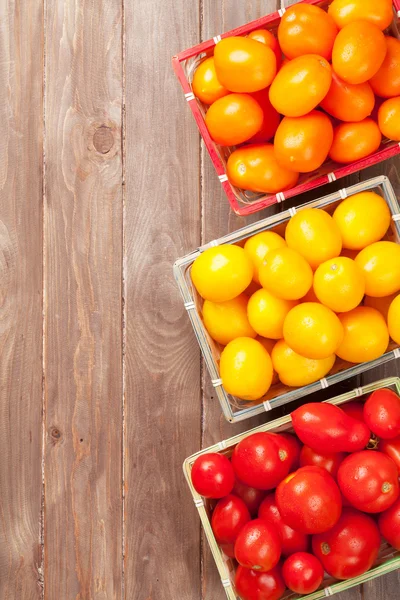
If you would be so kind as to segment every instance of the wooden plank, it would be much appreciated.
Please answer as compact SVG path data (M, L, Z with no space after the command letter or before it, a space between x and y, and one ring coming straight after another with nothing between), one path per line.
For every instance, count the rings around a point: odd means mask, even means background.
M199 2L132 2L126 3L126 244L126 407L125 518L126 522L125 587L126 598L145 600L192 600L200 597L199 519L182 473L181 465L185 458L200 448L200 360L198 347L172 275L172 263L178 257L196 248L200 243L199 146L197 128L170 65L170 56L198 42L199 20Z
M45 599L118 600L122 597L122 316L121 304L122 284L122 173L121 126L122 104L122 5L120 0L97 0L96 4L82 0L46 6L46 197L45 220L46 265L45 272L46 294L45 364L46 374L45 526Z
M40 537L42 487L41 461L42 451L41 415L42 411L42 190L43 98L42 90L43 72L43 16L41 0L32 0L23 11L18 1L9 0L0 4L0 110L2 129L0 150L0 432L0 597L9 600L38 600L41 596L41 578L42 557Z

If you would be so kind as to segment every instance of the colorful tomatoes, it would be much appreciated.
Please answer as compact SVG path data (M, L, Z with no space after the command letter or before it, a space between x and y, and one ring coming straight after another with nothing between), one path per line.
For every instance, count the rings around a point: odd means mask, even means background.
M379 529L384 538L392 545L395 549L400 550L400 500L397 500L391 507L382 513L379 517L378 523Z
M374 93L369 83L365 82L360 84L351 84L340 79L336 73L332 71L332 82L329 91L321 103L321 107L332 116L339 120L346 122L358 122L363 120L370 116L375 106L375 98Z
M400 399L396 393L389 389L380 389L373 392L366 401L364 408L364 421L373 433L382 439L392 439L400 435Z
M322 452L318 452L307 446L303 446L300 456L300 467L309 466L317 466L324 469L334 477L336 477L340 465L346 457L346 454L342 452L336 453Z
M215 48L214 53L215 68L218 79L225 88L233 92L255 92L269 86L274 78L276 73L277 65L276 57L273 50L265 44L256 41L245 37L230 37L222 40Z
M314 109L323 99L326 95L330 87L332 79L332 70L330 65L327 60L322 57L315 54L309 54L293 59L283 66L276 76L270 88L270 99L272 104L278 112L285 116L294 117L299 117L305 115Z
M371 79L378 71L382 65L386 55L387 49L384 35L380 29L374 25L366 21L356 21L348 24L341 30L335 40L332 56L332 64L334 72L343 80L352 84L361 84Z
M237 537L235 544L235 557L239 564L246 568L261 572L268 572L278 564L281 554L281 541L279 533L273 524L260 519L256 519L247 523L241 530Z
M278 163L282 166L290 170L303 173L307 173L318 169L323 163L327 157L333 141L333 127L330 119L327 115L315 110L304 116L298 117L284 117L277 129L275 137L275 153Z
M321 533L333 527L340 517L342 506L341 494L337 485L329 473L323 469L313 466L301 468L290 475L280 483L276 491L276 500L279 511L285 523L294 529L305 534Z
M234 495L229 495L219 501L214 510L212 515L211 524L214 535L217 541L226 555L233 558L235 556L234 551L234 545L239 533L246 523L250 521L250 514L248 509L244 502L238 497Z
M372 518L351 508L344 508L341 517L334 527L325 533L313 536L312 542L313 552L322 564L327 573L339 580L344 580L359 576L369 570L373 565L378 555L381 540L378 528Z
M308 551L310 540L309 536L293 529L284 522L277 506L274 493L267 495L261 504L258 513L258 517L264 521L272 523L277 529L280 535L282 544L281 551L283 556L289 556L296 552Z
M248 140L253 136L261 129L263 122L263 112L259 104L253 97L248 94L229 94L229 95L219 99L212 104L206 113L205 120L210 135L215 142L223 146L237 145Z
M369 118L357 123L342 123L335 127L333 142L329 152L329 155L332 160L339 163L346 164L360 160L372 154L378 150L382 139L382 135L376 122Z
M338 473L338 484L343 495L356 509L369 513L377 513L386 510L397 500L399 493L398 471L395 463L387 455L374 451L362 451L350 455L340 465Z
M362 20L366 20L373 24L382 30L386 29L391 23L393 19L393 7L392 0L333 0L329 7L328 12L335 22L338 27L342 28L352 22Z
M195 489L199 494L207 498L221 498L230 494L233 488L235 480L234 472L230 461L223 455L216 453L210 453L199 456L194 463L192 468L191 475L192 482Z
M262 573L239 566L236 572L235 579L235 587L237 592L242 600L280 600L285 591L285 584L282 577L281 567L278 565L266 573Z
M324 577L324 570L319 560L311 554L304 552L298 552L289 557L284 563L282 572L284 580L288 588L295 593L304 595L314 593L320 586Z
M260 432L248 436L241 441L235 448L232 457L232 465L236 475L239 480L252 487L259 489L269 490L275 488L289 472L291 461L286 440L275 434L264 432Z
M338 30L332 18L323 10L316 6L300 3L288 8L282 17L278 30L278 37L280 46L284 54L287 58L292 59L305 54L317 54L328 60L331 59L333 46Z
M275 154L273 144L259 144L242 147L233 152L229 157L227 163L227 173L230 183L235 186L257 192L274 193L293 188L296 184L299 178L299 174L278 163Z
M217 100L229 94L230 93L219 81L216 74L214 61L214 57L209 57L202 62L196 70L193 77L192 87L195 95L198 98L205 104L210 105Z

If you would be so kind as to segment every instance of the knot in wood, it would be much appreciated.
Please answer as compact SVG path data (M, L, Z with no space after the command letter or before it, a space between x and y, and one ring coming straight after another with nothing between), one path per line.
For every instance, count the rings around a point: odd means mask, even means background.
M114 136L111 128L104 125L97 128L93 136L93 143L94 147L98 152L102 154L106 154L110 151L114 144Z
M52 427L50 433L51 436L53 440L57 441L61 439L61 431L56 427Z

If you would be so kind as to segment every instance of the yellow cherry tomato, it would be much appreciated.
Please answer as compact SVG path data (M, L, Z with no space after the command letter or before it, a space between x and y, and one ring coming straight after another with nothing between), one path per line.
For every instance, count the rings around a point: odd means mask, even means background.
M202 314L205 327L212 338L220 344L225 345L237 337L248 337L255 338L257 334L251 326L248 319L247 314L248 297L244 294L241 295L231 300L219 303L215 303L208 300L204 301Z
M205 300L209 300L215 302L223 302L233 299L242 293L248 286L252 280L253 274L253 264L243 249L234 245L225 244L220 246L210 248L206 250L197 257L192 266L191 271L191 276L193 284L198 292Z
M338 315L343 327L344 333L343 340L336 352L339 357L344 360L353 363L359 363L368 362L376 359L383 355L386 351L389 343L389 335L387 326L381 313L374 309L369 307L360 306L351 311Z
M282 338L283 334L283 324L286 317L289 312L297 303L296 301L286 300L274 296L265 289L260 289L250 298L247 309L249 322L254 330L260 335L266 338L271 338L276 340Z
M272 231L264 231L253 236L247 240L244 246L244 250L251 260L253 264L254 268L253 280L257 283L259 283L259 270L264 260L267 253L271 250L278 248L284 247L287 245L284 239L276 233Z
M343 339L343 328L336 314L330 309L319 303L310 303L301 303L292 309L287 316L284 323L283 330L285 342L297 353L307 358L320 360L327 358L334 354L341 343Z
M366 281L366 294L375 297L381 297L388 296L400 290L400 246L393 242L385 241L381 241L370 245L362 250L357 256L355 261L364 273Z
M350 311L355 308L362 302L365 292L365 279L364 274L360 267L351 259L344 257L338 257L329 260L319 266L316 271L314 277L314 290L319 301L332 310L337 313Z
M215 69L214 58L210 57L201 62L194 74L192 84L193 93L205 104L209 105L230 93L218 80Z
M292 387L302 387L315 382L325 377L331 370L335 362L336 356L333 354L327 358L319 360L305 358L292 350L283 339L276 343L272 351L272 358L273 366L278 375L281 382L286 385Z
M393 300L389 307L388 316L388 327L390 336L396 343L400 345L400 295L397 295Z
M273 374L272 362L269 354L262 344L255 340L250 338L243 337L235 339L226 346L221 355L220 364L220 373L224 388L229 394L248 401L253 401L261 399L266 393L270 387L272 382Z
M287 247L283 247L270 251L265 257L263 264L259 270L259 276L262 287L278 297L288 300L297 300L305 296L312 286L313 278L313 274L310 266L307 262L298 252Z

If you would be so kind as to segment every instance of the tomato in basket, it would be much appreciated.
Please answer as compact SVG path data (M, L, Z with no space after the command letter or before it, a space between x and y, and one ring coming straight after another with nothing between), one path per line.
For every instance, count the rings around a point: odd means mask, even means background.
M234 472L231 463L228 458L223 455L216 453L210 453L199 456L193 464L191 475L193 486L199 494L207 498L222 498L230 493L233 488L235 480Z
M260 432L248 436L238 443L233 452L232 457L232 465L237 478L245 484L258 489L267 490L274 489L288 474L291 466L292 456L289 449L287 441L279 435L265 432Z
M307 551L310 545L310 536L295 530L288 526L283 520L276 503L275 494L271 492L263 501L260 506L258 513L259 518L263 520L274 524L278 530L282 541L282 556L289 556L296 552L303 552Z
M373 392L366 401L364 407L364 420L367 425L375 435L382 439L392 439L400 435L400 399L396 393L389 389L380 389Z
M307 446L303 446L300 456L300 467L309 466L317 466L323 468L334 477L336 476L340 465L346 457L346 453L341 452L337 453L323 452L318 452Z
M338 482L341 492L352 505L359 510L369 513L379 513L390 507L399 497L399 490L398 469L393 460L381 452L367 450L352 454L345 459L339 467L338 476Z
M378 525L381 533L386 540L396 549L400 551L400 499L389 508L385 511L379 516Z
M320 561L314 555L304 552L298 552L288 558L283 565L283 578L288 588L293 592L304 595L314 593L320 586L324 577L324 570Z
M308 534L322 533L333 527L339 519L342 508L341 493L334 479L326 470L315 466L307 466L299 469L290 475L280 483L276 491L276 500L279 511L285 523L297 531Z
M239 534L244 525L250 521L251 517L248 509L243 500L236 496L231 494L220 500L217 504L212 514L211 525L216 539L227 556L234 558L234 545Z
M321 562L326 572L337 579L344 580L359 576L369 570L373 565L378 555L381 539L377 525L371 517L351 508L344 508L342 515L337 524L327 532L313 536L312 545L314 554Z
M384 453L392 459L395 463L397 467L400 477L400 436L394 439L386 440L380 440L378 448L380 452Z
M279 600L283 595L286 588L282 576L282 571L280 565L278 565L266 573L262 573L239 566L236 572L235 579L235 587L237 592L242 600Z
M285 439L288 445L289 458L290 462L290 471L297 470L300 465L300 455L302 446L298 438L294 434L283 432L279 434L281 438Z
M262 572L266 572L272 569L278 564L281 554L281 539L278 531L275 525L260 519L256 519L244 525L238 535L235 544L235 557L239 564L247 568Z

